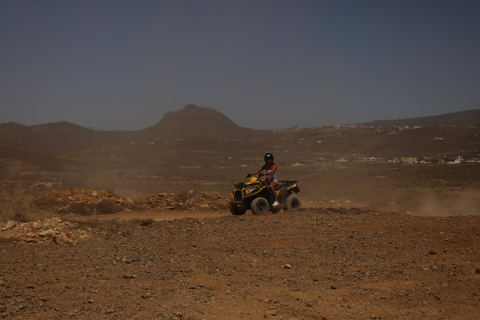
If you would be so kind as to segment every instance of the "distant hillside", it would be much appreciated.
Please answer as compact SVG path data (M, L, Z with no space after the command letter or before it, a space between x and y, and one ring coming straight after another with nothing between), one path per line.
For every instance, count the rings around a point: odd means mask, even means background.
M283 132L262 135L263 141L275 141L278 145L277 150L288 151L288 156L298 155L301 159L317 153L318 157L345 157L351 159L354 155L364 156L394 158L395 157L437 157L443 155L454 155L470 153L475 154L480 154L480 127L456 126L432 126L423 128L407 130L393 130L389 128L384 130L367 128L331 127L306 128L295 131Z
M321 154L345 155L350 154L368 154L376 156L401 156L405 155L420 156L462 152L480 152L480 127L469 128L464 125L480 125L480 110L465 111L436 116L411 119L375 121L363 125L372 126L422 126L424 129L397 132L388 128L384 130L322 127L293 130L267 130L261 131L240 127L223 114L211 108L188 105L181 110L166 113L162 119L155 125L139 131L104 131L92 130L64 121L54 123L28 126L14 123L0 124L0 140L11 143L57 153L66 153L135 156L136 161L167 155L169 150L174 154L180 151L191 152L195 150L221 151L229 155L255 150L261 153L266 149L298 154L300 158L306 151ZM176 143L155 143L163 140ZM34 154L34 149L28 152Z
M125 143L126 139L125 135L119 131L97 131L88 129L65 121L60 122L28 126L21 125L13 122L0 125L0 139L17 144L61 152L81 152L86 150L107 148Z
M91 130L66 121L37 125L27 126L11 122L0 125L0 139L21 145L30 146L61 152L83 152L105 150L109 150L126 147L132 143L144 143L158 140L185 139L195 138L205 140L251 132L255 130L240 127L223 114L213 109L205 107L198 107L194 105L187 105L181 110L166 113L162 119L155 125L142 130L132 132L120 131L107 131Z
M23 125L12 122L0 125L0 139L6 141L22 145L38 146L42 147L41 137L38 137L35 131L28 126Z
M154 126L145 129L145 132L155 137L172 138L216 138L226 135L252 131L252 129L243 128L239 126L223 114L211 108L205 107L201 107L191 104L178 111L167 112L162 119Z
M462 126L467 125L480 126L480 109L465 111L455 112L433 116L428 116L424 117L403 119L387 120L376 120L361 124L367 126L380 127L403 126L419 126L426 127L438 125L453 125Z
M59 154L39 148L23 145L13 143L0 140L0 177L11 176L16 176L24 174L30 174L37 173L43 170L50 170L53 168L58 171L65 163L71 163L72 161L63 157ZM25 168L27 168L27 173L25 172ZM22 171L18 169L22 167Z

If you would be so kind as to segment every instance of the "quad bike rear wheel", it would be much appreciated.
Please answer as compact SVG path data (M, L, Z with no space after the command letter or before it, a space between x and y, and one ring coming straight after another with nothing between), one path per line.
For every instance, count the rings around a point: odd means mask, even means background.
M264 198L262 197L258 197L252 201L251 206L252 213L255 215L265 215L269 210L269 205L268 201Z
M246 210L242 210L237 208L232 201L231 203L230 201L230 207L229 205L230 212L234 215L241 215L245 214Z
M287 211L295 211L300 209L301 207L301 201L299 197L293 194L292 194L288 196L286 200L284 210Z

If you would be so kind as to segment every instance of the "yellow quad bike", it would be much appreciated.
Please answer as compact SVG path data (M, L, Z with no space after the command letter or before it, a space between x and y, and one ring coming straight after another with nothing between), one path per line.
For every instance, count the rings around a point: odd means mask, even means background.
M234 215L243 215L247 210L251 210L254 215L263 215L270 211L274 213L279 212L282 208L286 211L291 211L301 209L301 199L296 195L300 190L296 181L279 181L276 190L279 204L281 205L273 207L274 197L266 181L260 179L264 176L261 172L258 177L247 176L251 178L247 183L241 182L235 184L232 193L232 199L230 203L230 212Z

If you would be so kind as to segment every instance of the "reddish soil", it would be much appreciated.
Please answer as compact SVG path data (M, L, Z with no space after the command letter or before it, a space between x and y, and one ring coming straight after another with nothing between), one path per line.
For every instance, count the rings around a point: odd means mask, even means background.
M0 225L0 317L9 319L312 319L480 319L480 216L417 216L409 214L350 208L311 209L294 212L284 212L263 216L254 216L249 212L243 216L231 216L226 209L185 211L159 210L92 216L68 214L59 219Z

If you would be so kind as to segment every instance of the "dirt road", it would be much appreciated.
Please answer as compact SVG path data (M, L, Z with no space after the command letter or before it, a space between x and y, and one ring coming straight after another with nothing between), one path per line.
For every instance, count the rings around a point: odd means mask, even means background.
M292 213L282 212L264 216L232 216L226 213L214 212L210 218L192 211L176 220L153 221L155 214L132 217L130 221L106 220L66 222L57 220L58 226L36 239L0 238L0 317L9 319L291 319L480 319L480 216L433 217L375 211L364 209L341 209L310 209ZM22 226L3 226L2 236Z

